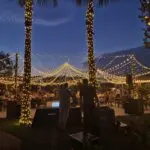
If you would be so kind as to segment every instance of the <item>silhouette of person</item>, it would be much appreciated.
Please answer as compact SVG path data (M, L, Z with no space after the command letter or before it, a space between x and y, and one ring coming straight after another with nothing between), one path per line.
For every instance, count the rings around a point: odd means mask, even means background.
M85 135L89 132L91 131L91 126L92 124L91 125L92 119L91 121L92 117L92 112L95 105L94 103L94 99L97 98L96 93L96 92L95 88L91 86L88 84L88 80L87 79L83 79L83 83L80 89L80 97L81 105L83 113L84 118L83 119L84 129L84 133Z
M70 100L71 94L68 88L68 84L66 83L61 87L60 92L60 113L59 122L60 128L64 130L66 128L67 120L69 115L70 105Z
M76 106L77 104L77 102L76 91L74 90L71 91L72 99L72 106Z

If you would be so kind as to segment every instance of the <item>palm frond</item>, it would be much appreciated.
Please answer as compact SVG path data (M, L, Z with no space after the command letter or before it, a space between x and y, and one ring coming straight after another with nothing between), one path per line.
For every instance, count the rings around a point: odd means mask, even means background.
M22 7L24 6L25 2L25 0L17 0L18 4Z
M50 5L54 7L56 7L58 4L57 0L35 0L33 1L37 3L36 4L43 6L46 6Z
M96 6L97 5L101 7L106 6L110 3L112 2L116 2L120 0L93 0ZM79 6L86 5L88 4L89 0L75 0L77 5Z
M102 6L100 7L106 6L110 3L112 2L116 2L120 0L97 0L98 4L98 6Z
M56 7L58 4L57 0L33 0L33 4L36 5L36 4L42 6L46 6L50 5L54 7ZM24 5L26 0L17 0L17 2L22 8Z

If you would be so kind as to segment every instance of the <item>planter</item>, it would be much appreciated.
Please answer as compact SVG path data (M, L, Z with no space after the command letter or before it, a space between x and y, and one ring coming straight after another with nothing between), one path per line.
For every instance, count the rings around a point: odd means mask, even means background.
M20 106L17 102L13 101L8 101L7 104L7 119L18 119L20 117L21 113L21 104Z
M131 114L134 115L143 115L144 113L144 105L142 100L138 99L134 100L136 99L132 99L128 101L129 102L124 103L124 107L125 113Z

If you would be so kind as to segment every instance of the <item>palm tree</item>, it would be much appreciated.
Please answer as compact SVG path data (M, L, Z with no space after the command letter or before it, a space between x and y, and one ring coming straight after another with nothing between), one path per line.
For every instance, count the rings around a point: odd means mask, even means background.
M31 124L31 120L30 103L30 91L31 73L31 46L32 28L32 18L33 4L36 4L33 2L37 2L37 4L41 5L45 5L49 2L50 2L55 6L57 5L57 1L55 0L17 0L20 6L24 7L25 17L25 41L24 58L24 68L23 85L23 96L21 102L21 116L19 121L21 125L22 124L28 126Z
M93 34L94 36L93 28L94 12L94 0L87 0L88 5L86 15L86 23L87 35L87 39L88 55L88 61L89 77L89 81L93 86L94 87L96 88L97 84L96 79L96 69L95 60L94 53L94 49ZM100 6L104 6L108 4L108 3L112 1L117 1L115 0L98 0L98 5ZM76 0L77 5L82 5L82 0Z
M143 23L144 21L145 23L145 28L143 29L144 31L144 37L143 42L144 40L144 45L146 48L150 48L150 0L146 1L148 0L140 0L141 8L138 9L141 11L141 15L139 17Z
M55 7L57 4L57 0L17 0L20 5L24 7L25 11L25 48L24 53L25 51L24 58L24 68L23 87L23 97L21 103L21 112L20 123L27 126L31 124L31 120L30 103L30 92L31 72L31 47L32 27L32 14L34 1L41 5L45 5L50 1ZM88 0L88 5L86 19L87 28L88 40L88 54L89 74L89 80L92 84L95 88L96 86L96 68L94 59L94 55L93 36L93 21L94 17L93 0ZM101 6L103 6L112 0L99 0L99 5ZM80 5L82 1L83 0L76 0L77 4Z

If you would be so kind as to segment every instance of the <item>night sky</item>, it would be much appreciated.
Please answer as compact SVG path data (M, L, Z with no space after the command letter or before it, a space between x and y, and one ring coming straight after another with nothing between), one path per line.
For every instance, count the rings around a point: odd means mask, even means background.
M51 6L47 6L46 8L34 6L33 28L32 45L32 50L33 66L41 70L46 70L57 66L63 63L69 59L70 63L78 67L80 67L82 63L86 58L87 54L86 35L85 20L86 8L85 6L81 8L77 7L73 1L74 0L68 1L70 0L65 1L61 0L57 8L52 8ZM101 55L102 53L128 49L131 48L137 47L142 45L143 32L141 30L144 24L141 23L139 17L138 19L139 12L138 8L140 7L139 0L122 0L116 3L112 3L105 8L101 8L95 7L95 21L94 25L95 39L95 50L96 56ZM0 0L0 50L12 53L19 50L21 56L23 56L24 46L24 10L18 6L14 0Z

